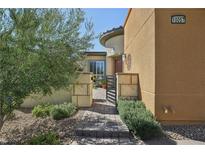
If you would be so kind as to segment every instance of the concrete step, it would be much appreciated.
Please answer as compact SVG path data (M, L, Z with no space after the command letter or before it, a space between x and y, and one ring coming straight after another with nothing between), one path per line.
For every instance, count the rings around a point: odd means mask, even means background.
M83 129L79 129L79 128L75 130L75 132L76 136L87 137L105 138L120 138L118 137L127 138L125 137L129 138L131 135L129 131L127 130L118 130L114 131L113 129L113 131L105 130L99 130Z
M81 109L83 114L80 117L77 125L75 129L75 132L76 136L82 137L107 138L125 138L129 138L130 137L130 133L127 127L122 121L117 113L117 111L115 105L109 102L104 100L102 102L100 99L96 99L95 101L94 99L93 106L90 108Z
M129 129L127 127L122 121L117 121L119 122L113 121L100 120L98 121L81 121L77 127L76 126L75 132L77 136L92 137L102 138L105 137L105 138L108 137L114 138L121 137L129 137L130 135Z

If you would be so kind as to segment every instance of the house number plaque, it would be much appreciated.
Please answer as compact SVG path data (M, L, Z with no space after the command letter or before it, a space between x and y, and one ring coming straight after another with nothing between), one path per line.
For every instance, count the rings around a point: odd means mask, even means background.
M171 17L171 23L174 24L186 24L186 16L184 15L174 15L172 16Z

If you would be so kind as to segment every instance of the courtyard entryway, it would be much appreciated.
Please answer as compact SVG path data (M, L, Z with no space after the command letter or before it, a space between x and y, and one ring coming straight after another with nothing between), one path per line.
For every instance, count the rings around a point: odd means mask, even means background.
M117 113L117 110L115 104L110 102L106 100L106 90L102 88L95 88L97 89L93 89L93 106L90 108L82 108L79 112L80 116L79 117L79 123L76 128L75 131L77 138L76 137L76 142L73 144L136 144L136 143L135 139L131 136L129 131L127 127L122 121Z

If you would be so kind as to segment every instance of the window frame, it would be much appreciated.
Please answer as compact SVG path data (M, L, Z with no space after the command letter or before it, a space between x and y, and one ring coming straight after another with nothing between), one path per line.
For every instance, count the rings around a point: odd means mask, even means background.
M89 68L89 72L92 72L94 76L95 75L97 77L102 76L103 79L106 75L106 61L104 60L89 60L88 62ZM98 73L98 68L100 68L99 72L100 71L101 72L103 69L103 73L101 74L102 73ZM92 66L94 71L91 71L91 62L93 66ZM97 68L94 68L95 67Z

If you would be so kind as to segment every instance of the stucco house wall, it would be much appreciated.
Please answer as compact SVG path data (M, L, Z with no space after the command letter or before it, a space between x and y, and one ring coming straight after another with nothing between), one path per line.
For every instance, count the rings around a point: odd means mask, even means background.
M129 12L128 19L126 22L124 26L124 52L126 56L130 55L131 59L130 58L130 62L124 61L123 66L123 72L126 73L139 73L139 79L140 87L141 91L139 92L141 96L140 96L145 103L145 104L149 110L150 109L154 114L155 112L155 16L154 9L131 9L133 10ZM129 69L128 64L129 62L131 67Z
M61 104L65 102L71 102L75 104L76 106L81 107L90 107L92 104L92 95L93 83L91 79L92 73L80 73L77 79L66 89L54 90L52 91L52 95L48 95L44 96L44 95L39 93L37 94L33 94L25 99L23 104L20 106L23 108L32 108L37 105L39 104L46 103L57 104Z
M70 88L66 89L62 89L57 91L53 91L53 94L52 95L48 95L44 96L43 94L33 94L25 98L25 99L22 105L20 106L23 108L32 108L37 105L42 103L46 103L59 104L66 102L71 102L71 93Z
M115 65L113 57L108 57L107 55L106 60L106 75L114 75L114 71L115 71L114 65Z
M125 60L123 67L123 72L128 73L138 73L142 99L148 108L152 111L159 121L171 123L201 122L205 120L205 70L204 72L205 64L205 9L131 9L124 26L124 30L125 38L124 42L126 55L131 55L131 66L129 71ZM171 15L186 15L186 24L171 24Z
M156 95L156 115L159 120L167 121L196 121L201 120L205 121L205 9L156 9L155 11L156 27L155 25L156 35ZM186 24L171 24L170 17L173 15L186 15ZM164 114L163 108L168 106L168 113Z

